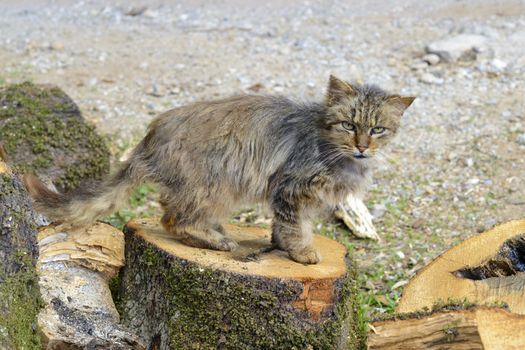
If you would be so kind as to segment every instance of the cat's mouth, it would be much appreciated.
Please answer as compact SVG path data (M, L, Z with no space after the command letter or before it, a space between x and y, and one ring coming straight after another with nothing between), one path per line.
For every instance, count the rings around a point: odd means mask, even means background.
M352 156L356 159L365 159L370 157L363 154L355 154Z

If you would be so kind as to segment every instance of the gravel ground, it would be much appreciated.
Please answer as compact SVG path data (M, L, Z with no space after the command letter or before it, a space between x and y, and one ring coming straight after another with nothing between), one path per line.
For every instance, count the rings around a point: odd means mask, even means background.
M525 205L525 1L444 0L439 2L410 0L392 1L286 1L226 0L209 2L193 0L179 1L34 1L0 1L0 83L27 81L58 84L78 103L86 118L113 142L115 154L133 144L151 119L160 112L193 101L252 91L291 95L303 99L321 99L330 73L346 79L374 83L397 92L418 95L417 100L407 113L402 130L376 173L375 182L366 198L384 242L378 243L355 240L337 224L322 224L320 230L348 244L363 269L364 301L372 313L392 311L406 281L419 269L440 253L469 236L503 221L524 216ZM460 33L481 35L486 43L474 56L457 62L448 63L424 56L426 46L437 40L451 38Z

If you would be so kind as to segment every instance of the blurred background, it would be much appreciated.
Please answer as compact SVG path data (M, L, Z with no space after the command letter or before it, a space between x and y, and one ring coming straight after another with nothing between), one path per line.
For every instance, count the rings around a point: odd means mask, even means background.
M405 284L416 271L442 252L469 236L506 220L525 216L525 1L452 0L432 1L409 0L341 1L226 0L218 1L102 1L2 0L0 4L0 85L27 81L57 84L79 105L84 116L107 138L114 160L118 162L141 137L149 121L158 113L193 101L218 98L245 92L284 94L306 100L322 99L329 74L348 80L375 83L394 92L419 96L405 116L401 132L376 171L374 183L365 199L383 242L379 243L354 239L340 222L318 222L317 231L342 242L350 249L361 268L363 312L368 316L392 311ZM156 215L155 190L143 185L134 195L128 208L107 219L118 226L134 215ZM261 222L254 212L236 213L232 220Z

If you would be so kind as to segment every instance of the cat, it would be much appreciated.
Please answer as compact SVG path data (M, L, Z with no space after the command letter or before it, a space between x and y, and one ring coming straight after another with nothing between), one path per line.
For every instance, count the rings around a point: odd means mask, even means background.
M209 102L199 102L173 109L158 116L151 123L146 135L134 149L130 157L115 174L95 185L81 188L71 193L62 194L49 189L35 176L25 175L25 183L35 202L36 208L53 219L77 225L86 225L101 217L117 210L118 206L127 200L131 190L143 181L150 181L159 187L164 214L160 220L164 228L185 244L197 247L228 251L236 248L237 243L225 236L221 224L237 206L257 202L266 202L273 211L272 242L274 246L287 252L294 261L305 264L316 264L322 259L312 244L311 217L322 207L334 207L350 193L362 193L369 178L374 156L397 132L403 114L415 97L388 94L377 86L352 84L330 75L324 102L300 103L282 96L242 95Z

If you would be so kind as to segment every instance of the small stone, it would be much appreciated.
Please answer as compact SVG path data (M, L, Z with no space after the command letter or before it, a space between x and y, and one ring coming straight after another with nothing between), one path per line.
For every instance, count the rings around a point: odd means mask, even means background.
M458 156L459 155L455 152L454 151L450 152L447 156L447 160L451 161L457 158Z
M485 228L488 229L492 228L493 227L497 224L497 221L495 219L491 218L486 220L485 221Z
M470 185L476 185L481 181L477 178L472 178L470 179L466 182Z
M248 87L247 90L257 93L265 89L264 85L260 83L256 83Z
M428 67L428 63L424 61L420 60L415 62L409 67L413 70L420 70L424 69Z
M150 91L149 90L148 94L155 97L161 97L167 94L164 88L158 84L154 83L155 84L152 84Z
M133 7L128 11L125 14L125 15L134 17L142 15L147 9L147 6L139 6L137 7Z
M465 161L467 167L472 167L474 164L474 162L472 158L467 158Z
M371 213L374 219L376 220L380 218L385 214L387 209L385 205L383 204L377 204L375 205L374 205L371 211Z
M456 36L436 41L430 44L426 48L426 52L437 55L446 62L454 62L463 59L476 58L476 51L482 49L486 45L487 39L485 36L470 34L461 34Z
M518 195L514 195L507 199L507 203L511 204L512 205L525 205L525 196Z
M394 290L399 288L407 284L408 284L408 280L401 280L397 282L392 286L392 288L390 289Z
M504 110L506 111L501 112L501 115L502 117L507 119L511 117L512 115L512 113L508 110Z
M62 51L64 48L64 44L60 42L52 42L49 47L52 50L58 51Z
M496 58L492 60L491 59L490 63L492 67L499 71L503 71L507 66L507 62L503 61L499 59Z
M525 133L521 133L517 136L516 141L517 143L523 146L525 146Z
M147 18L151 18L152 19L156 18L160 15L159 11L154 10L150 9L146 9L143 13L142 15Z
M405 258L405 254L401 251L397 251L396 254L400 259L404 259Z
M441 78L436 77L434 74L428 73L424 73L420 76L419 80L424 83L428 84L441 85L444 83L444 80Z
M430 65L435 65L439 63L440 62L440 58L438 55L434 54L426 54L422 59Z

